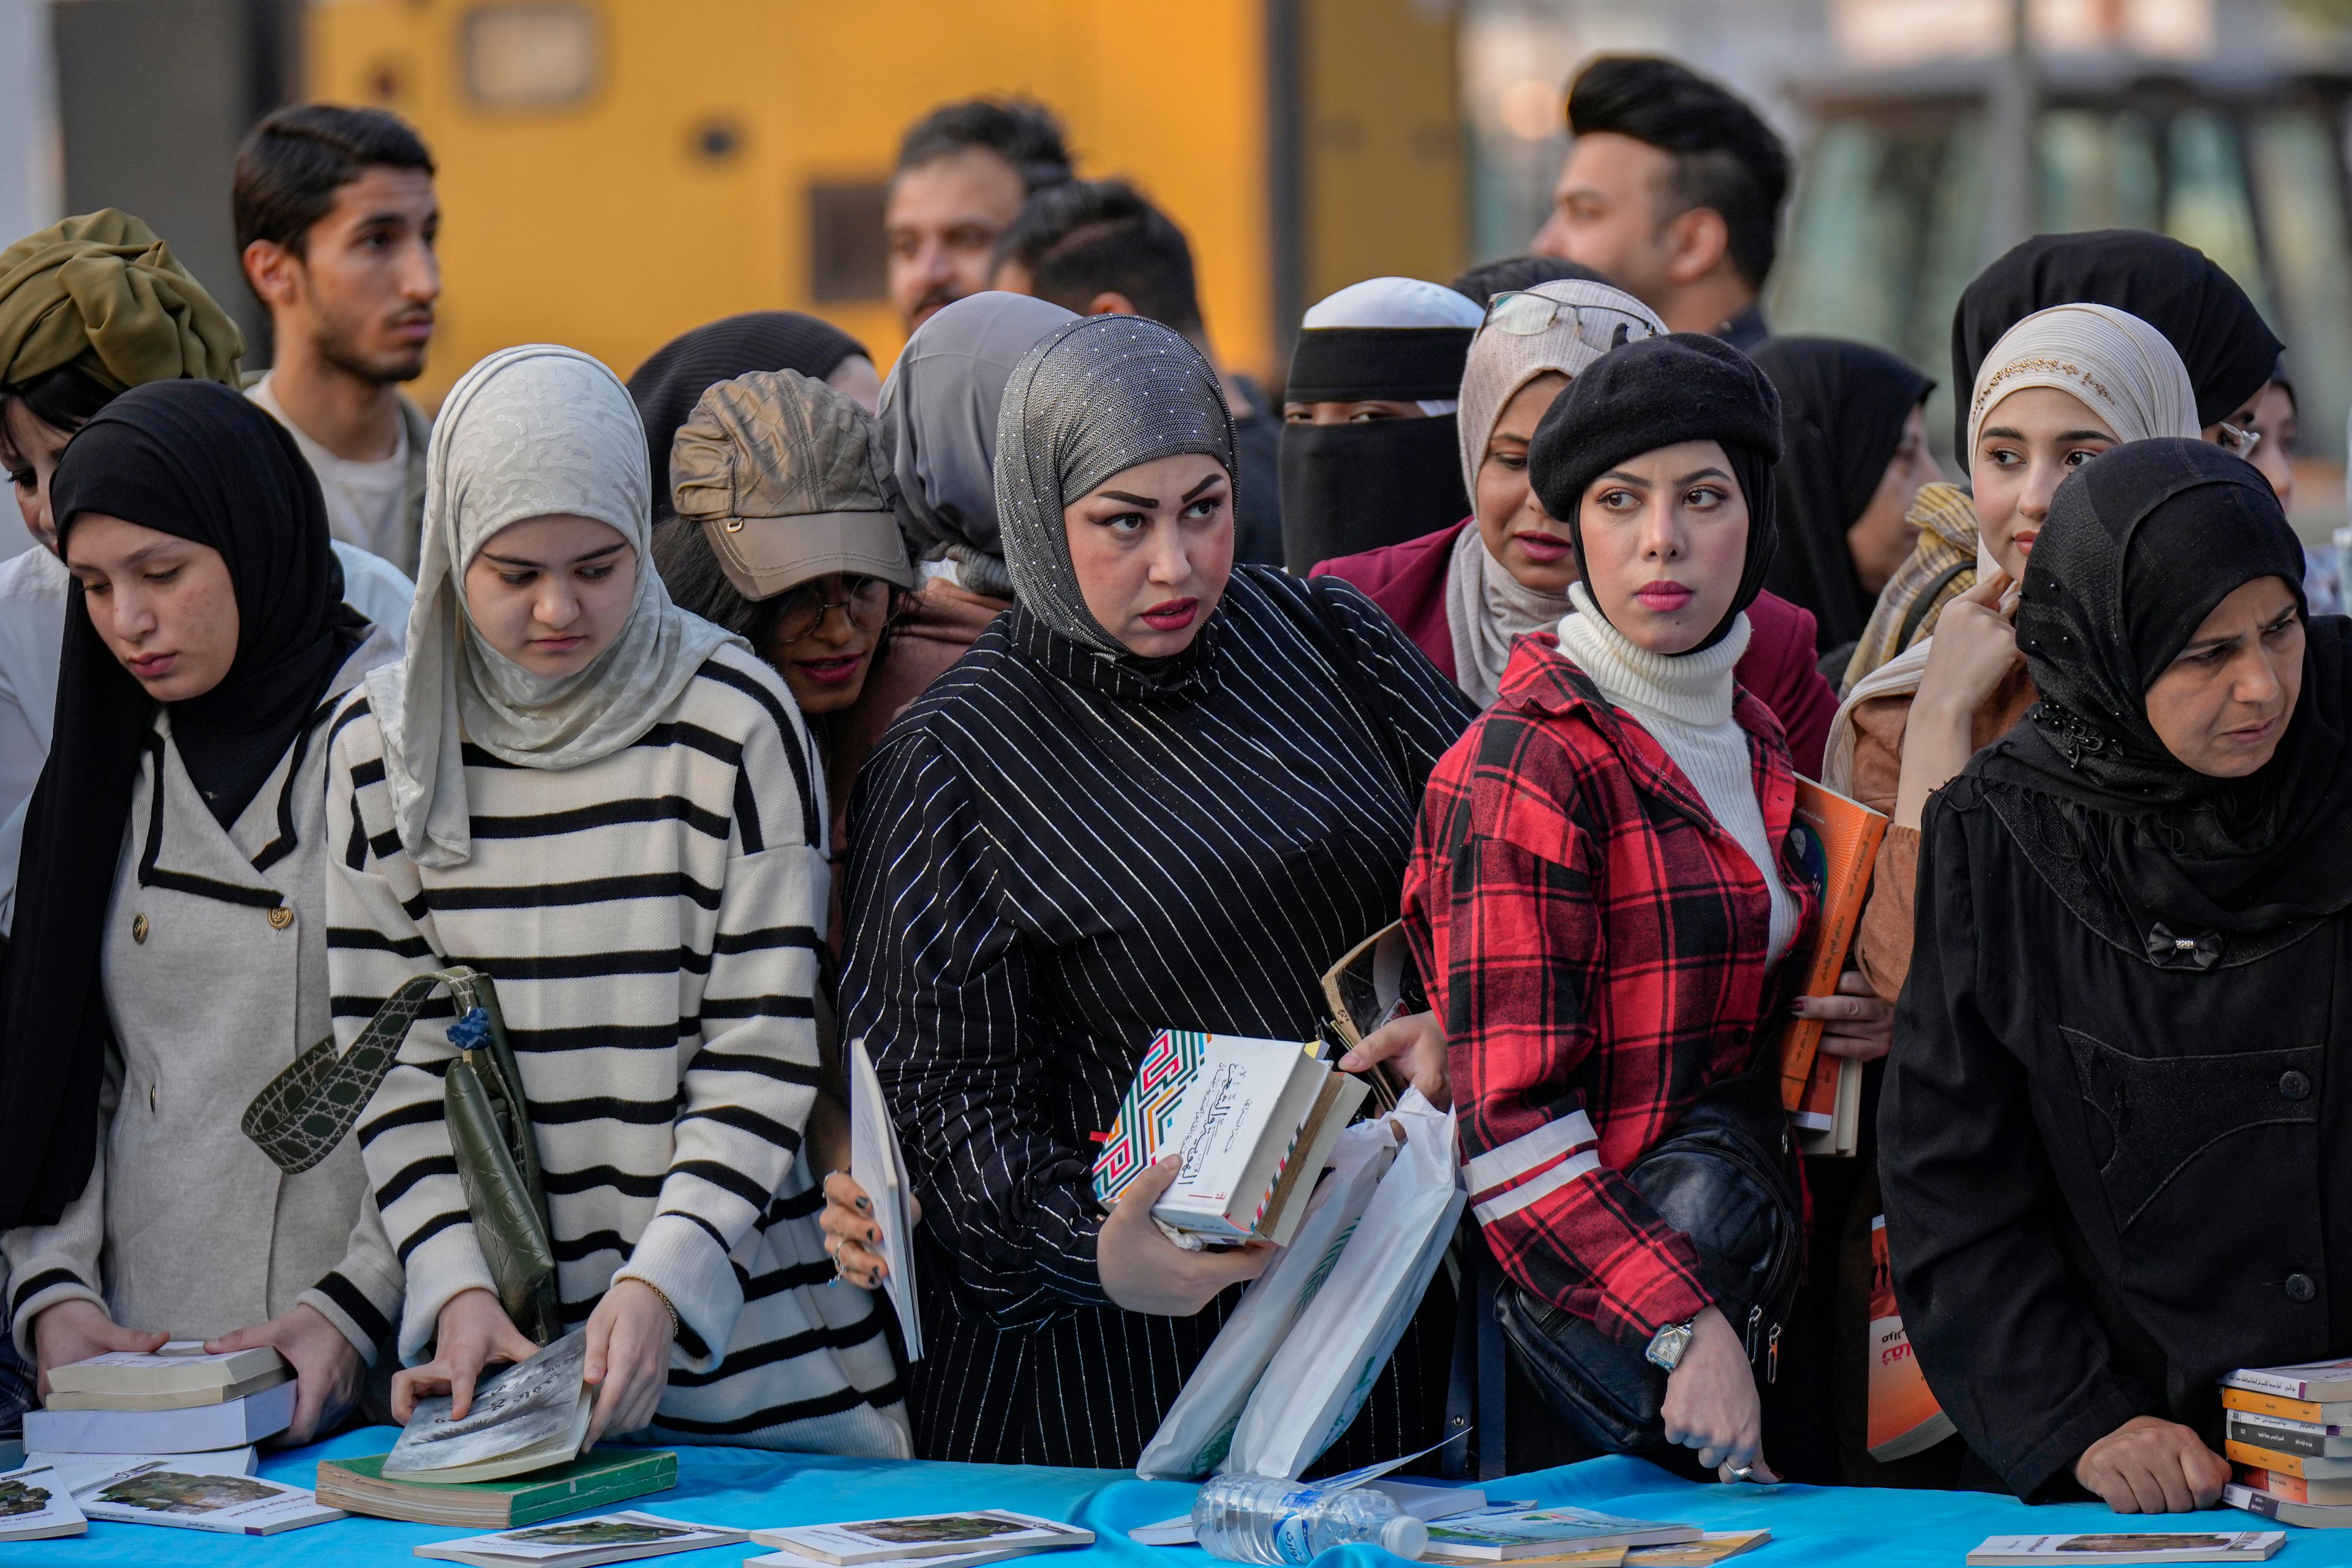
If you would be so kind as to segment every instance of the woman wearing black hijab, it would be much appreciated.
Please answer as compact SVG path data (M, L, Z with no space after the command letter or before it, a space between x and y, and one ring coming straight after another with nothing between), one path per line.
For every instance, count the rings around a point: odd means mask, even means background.
M1879 1116L1886 1218L1901 1313L1928 1382L1983 1468L2027 1499L2097 1493L2121 1512L2210 1506L2226 1479L2215 1378L2231 1369L2339 1355L2352 1337L2352 1167L2336 1155L2352 1133L2352 1103L2336 1085L2352 1037L2352 624L2304 612L2301 549L2267 485L2251 466L2205 443L2176 437L2119 446L2063 481L2029 562L2016 635L2041 700L2032 715L1928 804L1913 958Z
M107 1351L151 1351L166 1339L205 1338L217 1350L275 1345L298 1373L290 1439L306 1442L346 1411L401 1299L402 1276L369 1205L357 1147L347 1144L305 1174L286 1177L238 1129L251 1097L329 1030L323 726L338 698L397 647L346 605L318 482L285 429L228 387L180 379L133 387L92 418L68 447L51 483L59 552L76 582L66 626L56 741L31 801L14 944L0 1007L0 1203L16 1345L42 1370Z
M1783 426L1783 458L1778 470L1780 543L1766 582L1769 590L1814 614L1821 652L1851 648L1859 637L1880 590L1910 552L1913 539L1906 516L1919 487L1940 477L1926 443L1924 404L1935 383L1897 356L1866 344L1831 338L1797 336L1769 339L1751 353L1780 392ZM1845 659L1842 654L1830 668L1832 681L1843 677Z

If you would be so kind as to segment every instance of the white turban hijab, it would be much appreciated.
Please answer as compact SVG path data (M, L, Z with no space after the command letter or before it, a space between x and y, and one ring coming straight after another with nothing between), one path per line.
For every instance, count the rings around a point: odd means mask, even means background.
M1475 505L1476 478L1495 426L1511 401L1530 381L1549 373L1575 378L1617 342L1621 327L1626 341L1667 333L1666 326L1642 302L1612 287L1570 279L1540 284L1526 291L1582 310L1582 316L1565 309L1544 332L1519 336L1482 325L1469 349L1458 407L1459 447L1465 490ZM1559 622L1573 607L1568 595L1545 593L1522 584L1488 552L1475 521L1456 537L1449 568L1446 607L1458 688L1483 709L1495 703L1511 645L1517 637Z
M2107 425L2121 444L2163 437L2200 438L2195 392L2185 365L2168 339L2144 320L2111 306L2071 302L2043 310L2021 319L1998 340L1979 369L1966 424L1968 446L1959 459L1970 462L1985 423L2010 395L2028 387L2052 387L2074 395ZM1857 735L1852 717L1860 704L1885 696L1916 693L1922 681L1934 639L1930 636L1884 665L1845 694L1834 718L1825 750L1823 782L1834 790L1850 791ZM1977 549L1979 582L1989 581L2000 568L1979 532Z
M1301 330L1357 329L1476 329L1483 316L1482 308L1454 289L1417 279L1389 275L1349 285L1311 306L1302 316ZM1454 400L1417 399L1423 415L1435 416L1456 411Z
M651 559L646 442L638 414L623 384L600 362L567 347L530 345L501 351L475 364L450 392L436 419L428 453L422 554L404 660L368 676L370 703L383 731L395 826L404 847L420 865L445 868L470 859L470 826L460 740L519 766L561 771L594 762L631 745L656 722L717 647L741 639L674 605ZM627 622L596 659L570 677L538 677L493 649L476 628L464 600L463 575L478 550L509 523L551 514L573 514L610 524L636 552L636 589Z

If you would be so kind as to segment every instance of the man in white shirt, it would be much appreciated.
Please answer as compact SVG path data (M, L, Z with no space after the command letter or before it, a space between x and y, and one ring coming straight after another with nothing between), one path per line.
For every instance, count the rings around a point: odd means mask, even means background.
M429 421L398 389L424 371L441 279L434 249L439 221L432 159L406 122L383 110L305 103L278 110L257 125L238 152L234 191L235 219L246 281L272 314L273 366L247 394L289 429L321 482L332 537L376 553L412 574L417 564Z

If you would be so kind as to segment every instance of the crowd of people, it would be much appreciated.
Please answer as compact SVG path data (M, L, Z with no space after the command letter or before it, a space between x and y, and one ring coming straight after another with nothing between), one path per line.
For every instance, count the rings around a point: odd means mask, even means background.
M2352 1247L2336 1273L2334 1051L2352 1032L2352 637L2305 606L2284 347L2226 272L2179 241L2124 232L2035 237L1971 283L1953 325L1958 482L1943 479L1925 424L1930 377L1867 344L1772 334L1761 310L1790 159L1749 105L1668 59L1603 57L1570 85L1571 150L1533 251L1438 280L1365 279L1306 310L1279 396L1213 358L1182 230L1129 182L1082 179L1051 115L1020 101L950 104L906 134L886 214L891 294L911 333L893 365L813 317L757 311L698 327L621 377L562 345L510 347L467 369L430 419L400 391L424 369L440 286L432 158L388 113L309 104L265 119L237 159L235 226L274 353L257 378L228 314L136 216L76 216L0 251L0 451L34 544L0 568L0 1245L16 1403L68 1362L184 1339L278 1349L299 1377L291 1442L389 1418L584 1328L597 1436L1002 1463L1131 1467L1269 1252L1179 1247L1150 1219L1166 1163L1104 1210L1088 1170L1150 1037L1165 1027L1312 1040L1331 963L1400 920L1426 1001L1348 1053L1454 1110L1471 1226L1504 1279L1492 1298L1442 1274L1326 1466L1395 1457L1436 1441L1465 1312L1501 1318L1514 1468L1631 1450L1699 1476L1980 1488L2152 1510L2211 1506L2222 1487L2217 1374L2352 1350ZM554 1273L527 1311L471 1182L453 1067L483 1021L433 986L460 969L488 976L526 1109ZM1801 776L1889 817L1847 973L1814 995L1790 960L1822 916L1794 823ZM888 1310L882 1215L847 1173L845 1041L869 1053L914 1176L924 1357L909 1363ZM1910 1343L1958 1436L1895 1465L1866 1452L1869 1227L1882 1214ZM1799 1159L1778 1089L1780 1037L1799 1017L1865 1073L1860 1156ZM304 1063L362 1058L390 1041L352 1133L291 1164L247 1131L249 1105ZM1697 1157L1802 1242L1770 1301L1685 1174Z

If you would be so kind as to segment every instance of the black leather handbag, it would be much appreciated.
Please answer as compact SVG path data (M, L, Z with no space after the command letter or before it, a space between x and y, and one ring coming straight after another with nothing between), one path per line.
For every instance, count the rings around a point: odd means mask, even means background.
M1691 1237L1721 1311L1744 1336L1748 1355L1768 1383L1776 1375L1779 1342L1801 1276L1804 1243L1801 1161L1773 1075L1752 1069L1711 1084L1672 1131L1624 1173L1668 1225ZM1667 1374L1643 1355L1644 1347L1626 1348L1605 1337L1591 1322L1505 1282L1494 1304L1503 1331L1553 1412L1581 1442L1602 1452L1642 1452L1664 1442L1662 1411Z

